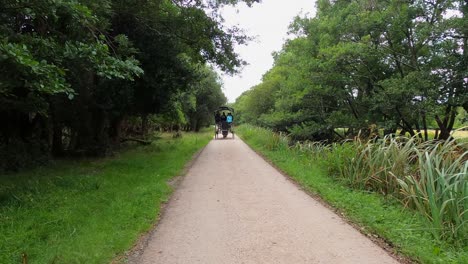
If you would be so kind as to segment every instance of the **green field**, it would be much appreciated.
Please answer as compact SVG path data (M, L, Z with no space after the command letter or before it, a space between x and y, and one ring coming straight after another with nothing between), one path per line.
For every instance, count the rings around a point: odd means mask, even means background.
M0 263L21 263L23 253L27 256L29 263L107 263L132 247L139 235L151 228L157 219L161 204L167 200L172 190L167 181L181 173L184 166L198 150L207 144L211 137L211 133L185 134L181 139L163 138L148 146L135 147L109 158L93 160L69 161L59 161L54 165L14 174L0 175Z

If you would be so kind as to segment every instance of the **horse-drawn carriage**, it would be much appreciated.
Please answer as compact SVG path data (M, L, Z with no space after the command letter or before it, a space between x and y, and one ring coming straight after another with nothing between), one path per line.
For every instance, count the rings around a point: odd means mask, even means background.
M225 138L227 137L230 132L232 134L232 138L234 138L234 129L233 131L234 123L234 119L233 115L234 113L234 109L230 107L225 106L221 106L214 112L215 124L215 138L218 138L220 134Z

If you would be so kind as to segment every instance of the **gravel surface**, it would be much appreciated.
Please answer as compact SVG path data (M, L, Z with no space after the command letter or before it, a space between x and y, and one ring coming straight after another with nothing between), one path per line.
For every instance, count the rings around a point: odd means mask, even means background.
M239 139L228 138L211 141L190 168L172 197L155 231L151 233L146 247L137 261L142 264L157 263L211 263L216 264L231 263L398 263L390 255L348 224L337 215L305 193L266 162Z

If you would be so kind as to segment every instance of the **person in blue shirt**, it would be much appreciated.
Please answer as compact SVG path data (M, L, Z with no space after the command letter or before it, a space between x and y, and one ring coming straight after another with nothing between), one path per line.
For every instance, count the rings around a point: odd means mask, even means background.
M233 121L233 117L231 113L228 113L227 118L226 116L226 120L228 123L232 123Z

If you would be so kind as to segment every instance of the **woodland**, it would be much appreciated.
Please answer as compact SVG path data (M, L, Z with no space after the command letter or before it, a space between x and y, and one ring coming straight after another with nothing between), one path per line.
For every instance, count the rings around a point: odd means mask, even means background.
M435 139L444 140L449 138L453 130L467 125L468 95L468 2L463 0L415 0L411 1L393 0L380 1L370 0L317 0L317 14L313 18L297 17L290 27L290 32L297 37L286 42L281 51L274 53L274 66L263 77L262 82L240 96L235 104L242 121L289 134L296 140L336 141L353 138L359 134L365 138L381 134L399 134L418 137L424 141Z
M213 111L227 102L218 73L237 74L245 63L234 48L252 40L241 28L224 26L221 11L222 6L244 2L250 6L259 0L0 0L0 171L5 183L0 184L0 200L4 203L6 240L13 253L3 251L16 260L34 230L38 246L32 252L54 262L64 246L72 248L74 244L62 243L51 235L61 225L60 236L74 240L73 223L86 222L88 214L98 217L84 237L112 235L114 231L95 232L95 222L106 224L97 212L107 212L109 222L122 215L122 231L135 222L134 208L141 209L141 226L128 236L127 243L111 251L94 248L109 259L129 248L136 236L154 224L154 204L166 200L171 191L166 183L195 153L212 139L213 133L188 133L180 140L167 135L154 145L118 152L115 159L79 159L83 157L103 157L122 149L122 142L131 141L146 144L156 138L161 131L199 131L213 123ZM291 38L274 55L274 65L263 76L261 82L245 92L230 106L235 109L236 134L304 187L347 215L371 234L376 233L398 252L420 263L467 263L468 227L468 50L468 0L317 0L314 16L297 16L289 27ZM132 192L147 199L147 209L141 208L139 199L127 199ZM63 157L68 166L38 166ZM49 237L58 247L46 253ZM106 210L110 200L119 210ZM55 208L62 202L66 204L63 213ZM29 167L39 167L18 173L12 172ZM102 240L105 247L114 238ZM83 211L75 210L77 205L83 205ZM91 252L85 246L80 252Z
M173 129L198 130L210 122L213 109L226 102L215 67L229 74L235 73L244 63L234 51L234 44L243 44L249 39L239 28L224 28L218 9L227 4L236 4L236 0L197 1L179 0L0 0L0 120L0 170L12 170L46 162L52 157L69 156L103 156L123 141L136 137L145 139L152 130ZM256 0L246 0L246 4L252 4Z

